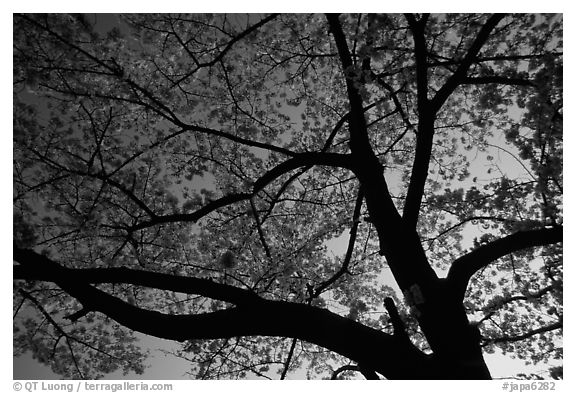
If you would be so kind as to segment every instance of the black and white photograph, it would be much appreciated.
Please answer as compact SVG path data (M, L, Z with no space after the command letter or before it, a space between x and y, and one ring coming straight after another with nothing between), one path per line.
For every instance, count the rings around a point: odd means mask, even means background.
M52 380L52 391L64 388L57 380L506 380L539 384L537 390L552 390L563 377L563 65L564 13L387 13L383 3L382 12L330 13L12 13L12 23L13 336L13 380ZM494 391L514 391L513 385L495 385Z

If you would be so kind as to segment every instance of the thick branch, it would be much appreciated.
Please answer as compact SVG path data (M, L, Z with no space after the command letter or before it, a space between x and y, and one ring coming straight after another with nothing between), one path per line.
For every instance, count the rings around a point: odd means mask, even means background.
M427 56L426 40L424 33L425 19L417 21L413 15L408 14L406 17L413 37L414 45L414 53L416 64L417 98L418 121L416 147L414 160L403 212L403 218L408 227L412 228L416 228L430 161L433 143L434 129L434 112L430 110L428 95Z
M38 280L56 282L60 280L68 282L81 282L94 284L105 283L117 284L124 283L182 293L199 295L239 305L258 302L260 298L255 293L232 286L217 283L207 279L201 279L140 270L135 270L123 267L117 268L96 268L74 269L63 267L45 256L29 250L14 246L13 259L20 264L14 267L14 279Z
M367 367L363 367L365 366L361 364L359 366L359 370L367 380L380 380L380 379L375 371Z
M413 37L414 45L414 52L416 64L417 99L419 112L423 112L428 105L428 86L427 63L427 51L424 31L426 20L424 18L418 22L412 14L405 15L407 20Z
M256 298L242 302L241 306L219 311L194 315L170 315L138 308L90 285L95 280L94 275L98 274L97 269L89 269L91 274L74 269L64 268L46 257L29 250L23 250L15 247L14 259L21 264L15 271L15 277L25 279L40 279L54 282L70 295L74 297L87 309L102 313L130 329L158 337L178 341L194 339L210 339L260 335L296 338L318 345L355 361L369 369L375 370L389 378L435 378L438 372L430 363L431 359L409 343L400 341L389 335L328 311L307 305ZM138 281L148 283L150 277L157 277L131 271L129 276L127 271L124 277L128 282ZM214 283L203 282L197 286L213 290L217 288L232 291L231 287L219 286ZM163 275L170 282L199 284L199 281L186 281ZM174 286L153 280L152 286ZM114 279L110 273L99 273L107 275L107 279ZM114 273L122 273L117 268ZM240 294L245 292L236 288Z
M563 226L556 226L556 227L517 232L482 246L455 260L452 264L448 273L447 278L448 284L457 290L457 295L463 297L469 280L472 275L492 262L508 254L528 248L547 245L561 242L563 238Z
M384 300L384 305L387 311L394 330L394 336L400 338L404 340L409 340L409 337L406 331L406 328L400 316L392 298L388 297Z
M337 15L329 14L327 17L331 33L338 50L342 67L345 75L350 108L350 118L349 122L351 155L354 165L352 169L358 178L365 194L365 198L370 217L377 231L382 255L385 255L395 277L402 289L408 288L416 282L426 290L434 285L436 275L429 265L417 234L412 228L405 227L390 195L383 173L383 168L372 148L368 138L366 121L363 114L362 99L358 90L358 85L361 81L361 70L355 68L351 56L341 24Z
M378 380L380 379L376 373L372 370L366 369L358 365L344 365L333 371L331 378L331 380L338 380L339 375L343 372L348 371L360 372L368 380Z
M331 378L331 380L337 380L340 373L347 371L353 371L358 372L360 371L358 366L356 365L344 365L333 371Z
M352 153L359 153L363 154L370 153L374 155L368 139L366 121L364 117L362 101L357 85L360 81L361 75L361 70L356 70L353 63L352 58L338 15L334 14L327 14L326 16L330 27L330 31L334 39L339 55L346 82L348 98L350 105L350 116L349 120L350 132L350 146Z

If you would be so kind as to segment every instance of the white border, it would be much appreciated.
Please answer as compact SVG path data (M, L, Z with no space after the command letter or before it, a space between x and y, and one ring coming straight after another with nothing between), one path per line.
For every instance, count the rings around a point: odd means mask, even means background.
M575 146L573 106L574 102L574 65L573 46L576 20L568 1L543 0L515 1L489 0L463 2L445 1L371 1L367 2L294 0L283 2L257 1L176 1L146 2L102 0L92 3L74 1L43 1L35 0L1 5L0 43L8 54L2 64L2 118L4 126L2 130L0 178L5 189L10 182L12 165L12 56L9 49L12 45L12 12L159 12L326 12L423 12L564 12L565 42L565 89L566 107L564 128L566 157L565 162L566 185L565 204L565 238L573 239L574 208L571 201L575 200L573 172L576 167L572 151ZM268 391L272 389L289 392L303 388L313 390L326 388L341 391L357 388L368 391L389 392L418 390L425 391L437 389L450 392L481 392L502 391L502 381L478 382L444 381L440 382L386 381L386 386L371 381L334 383L322 382L283 381L272 387L273 382L260 383L256 381L236 382L217 382L218 387L250 392ZM564 345L565 349L564 366L567 381L558 381L556 392L575 391L568 385L573 385L573 347L574 318L571 308L575 294L571 284L574 279L574 248L570 241L565 244L565 280L565 316ZM7 357L12 353L11 323L7 319L12 313L12 269L5 260L1 271L3 279L0 297L1 314L5 319L1 325L0 353ZM9 209L11 197L7 190L0 194L0 209L2 221L2 248L7 254L11 252L12 227L10 223L12 214ZM174 391L189 391L191 382L195 388L212 389L212 383L206 382L164 381L174 383ZM12 388L13 362L9 359L2 372L3 380ZM383 352L382 356L395 356Z

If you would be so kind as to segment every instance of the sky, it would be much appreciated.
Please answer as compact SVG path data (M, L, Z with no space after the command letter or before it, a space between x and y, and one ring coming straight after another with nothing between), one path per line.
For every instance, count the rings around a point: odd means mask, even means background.
M54 377L54 374L44 366L32 360L29 355L15 361L13 365L14 369L13 378L11 374L8 379L19 379L21 378L26 379L26 374L20 372L23 370L31 375L41 376L46 379L50 379ZM169 376L174 375L173 379L180 379L177 375L180 371L185 372L186 368L184 364L178 364L177 361L165 359L162 355L156 355L152 361L154 371L146 375L147 378L152 379L160 378L162 376ZM520 369L523 372L525 372L522 361L517 360L487 357L487 362L490 364L495 364L499 370L509 370L511 371ZM538 7L539 11L542 7L542 2L523 2L522 11L534 10ZM569 336L568 334L564 337L567 349L567 355L565 363L566 368L571 365L569 354L572 352L569 344L574 341ZM11 348L10 332L9 330L4 333L3 337L9 342L5 343L2 343L3 354L8 354L12 352L7 348ZM570 199L573 191L571 182L570 171L566 171L567 179L567 194L566 199ZM6 141L2 145L6 152L2 155L5 159L12 156L9 149L8 133L6 131L5 135ZM2 176L6 176L6 181L8 181L8 176L11 176L10 164L6 163L3 167ZM139 11L150 11L147 9L150 5L144 5L138 4L138 7L132 2L132 10L136 9ZM565 212L566 222L571 222L572 215L570 206L565 206ZM6 199L5 203L1 204L5 217L11 216L13 214L7 208L8 204ZM7 32L5 36L10 36L11 18L8 18L3 25ZM2 287L6 291L2 297L4 300L11 299L11 295L9 298L7 291L8 292L12 286L7 283ZM571 290L571 286L567 284L566 293L566 301L567 305L571 303L570 299L575 297L570 296ZM565 18L566 36L570 36L571 25L568 16ZM568 129L571 127L573 119L570 118L570 114L569 111L566 115L566 119L565 128ZM566 135L566 140L567 152L573 145L573 137ZM8 315L8 310L11 309L11 300L2 304L5 309L2 315ZM566 165L570 168L574 165L573 158L568 155ZM150 339L150 347L154 347L154 345L160 346L162 343L155 339ZM566 322L568 328L564 330L566 332L575 331L569 328L573 324L570 317ZM573 251L568 243L566 246L567 256L566 260L568 260ZM566 266L566 277L574 277L571 273L573 270L570 266ZM571 60L567 54L565 62L567 63L566 69L570 69ZM103 11L102 7L105 2L99 2L99 4L93 8L100 8L99 11ZM6 228L3 227L7 234L6 239L11 229L6 222ZM573 81L566 77L566 86L570 85ZM6 68L4 75L8 77L10 70ZM10 113L11 109L6 105L6 114ZM6 323L1 325L5 327L11 325L7 320ZM46 6L44 4L44 8L39 6L38 10L46 10ZM7 86L3 91L10 91L12 88ZM487 5L489 6L491 2L483 2L485 7ZM4 116L5 121L8 123L9 116ZM10 277L7 272L2 276L8 278ZM549 6L555 2L548 2L548 7L553 8ZM107 10L112 10L112 6L109 5ZM420 5L417 9L421 10L424 8ZM567 233L571 233L571 229L567 228ZM6 45L11 45L11 43L2 42ZM498 4L501 2L492 2L492 4ZM501 376L507 376L505 371ZM6 99L8 99L8 94L5 94ZM499 376L493 373L494 377L498 377ZM567 105L570 107L571 100ZM419 4L426 4L425 1ZM3 82L7 84L7 80ZM570 307L566 307L567 311ZM473 10L478 12L478 9ZM567 369L567 376L569 373ZM26 9L28 12L30 9ZM7 193L5 193L7 199Z

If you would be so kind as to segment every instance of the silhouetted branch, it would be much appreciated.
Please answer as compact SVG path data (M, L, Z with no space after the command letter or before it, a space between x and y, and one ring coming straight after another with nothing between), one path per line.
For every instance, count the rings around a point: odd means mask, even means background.
M456 291L459 296L463 297L469 280L474 273L488 265L495 260L513 252L532 247L541 246L557 243L562 241L563 233L563 226L556 226L549 228L544 228L526 231L520 231L481 246L465 255L461 256L452 263L447 276L447 281Z
M536 335L545 333L564 328L563 327L563 323L560 321L538 328L522 334L511 336L503 336L498 338L487 340L487 343L513 342L521 341Z
M357 198L352 220L352 226L350 230L350 234L348 246L343 262L339 270L331 277L327 280L323 282L315 289L313 297L317 297L327 288L339 279L343 275L349 272L348 268L351 260L356 240L358 228L360 221L360 216L364 195L361 187L358 192Z
M13 257L20 264L13 267L15 279L26 279L50 281L58 283L59 281L70 282L79 282L95 284L106 283L116 284L125 283L152 288L202 296L238 305L257 303L261 298L253 292L239 288L219 283L206 279L178 276L162 273L130 269L125 267L113 268L91 268L77 269L67 268L34 251L14 246Z
M297 338L320 346L365 365L390 378L431 378L438 373L428 357L408 342L399 342L389 335L323 309L301 304L279 301L265 300L248 291L203 280L181 277L172 277L155 273L114 269L73 269L65 268L46 257L29 250L24 250L14 247L14 260L20 264L14 267L14 278L19 279L33 279L53 282L81 303L84 308L102 313L128 328L145 334L181 342L192 339L207 339L257 335ZM241 306L218 311L193 315L171 315L136 307L91 285L94 282L124 282L145 286L149 284L154 288L198 293L230 302L234 296L240 296L243 300L233 302ZM191 290L183 287L191 282L194 286ZM377 351L365 351L369 347L379 348ZM386 351L395 356L385 356Z
M406 17L414 42L414 55L416 66L417 100L418 119L415 154L409 183L402 215L404 222L411 228L415 228L417 224L427 176L432 150L434 131L434 117L435 113L432 109L429 103L428 95L429 87L427 61L428 56L424 28L425 28L426 18L419 21L412 15L407 13Z
M400 316L392 298L388 297L384 300L384 305L387 311L394 330L394 336L401 339L409 340L409 337L406 331L405 325Z
M92 310L85 309L87 308L83 308L63 318L70 320L71 322L75 322L81 318L87 315Z
M367 380L380 380L379 376L377 374L374 370L364 366L363 364L359 364L359 370L362 374Z
M339 375L343 372L348 371L353 371L362 373L367 380L378 380L380 379L376 373L372 370L366 369L358 365L346 365L338 368L332 373L331 380L337 380Z
M364 114L361 96L358 89L357 84L360 79L359 71L354 69L354 65L338 15L334 14L327 14L326 17L328 21L331 33L334 39L338 51L343 73L346 81L348 99L350 106L350 116L349 120L350 130L350 148L353 153L358 153L371 151Z
M360 371L358 366L354 365L345 365L343 366L342 366L337 369L332 373L331 380L337 380L340 373L347 371Z
M297 342L297 338L293 338L288 355L284 364L284 367L281 375L280 380L284 380L289 369L290 363L294 353L295 347Z

